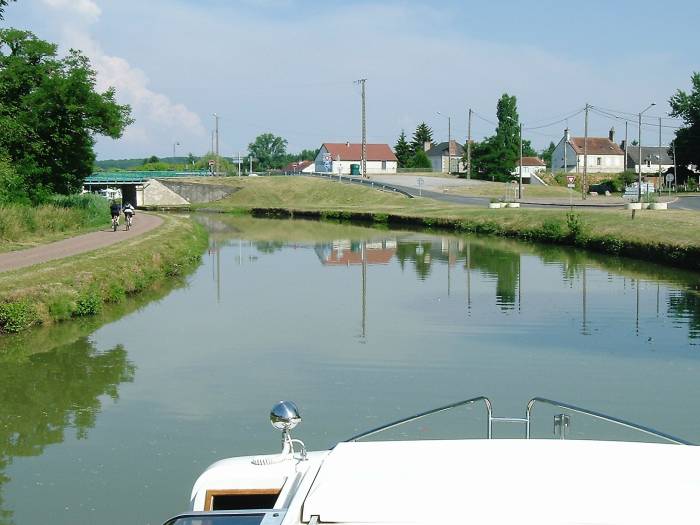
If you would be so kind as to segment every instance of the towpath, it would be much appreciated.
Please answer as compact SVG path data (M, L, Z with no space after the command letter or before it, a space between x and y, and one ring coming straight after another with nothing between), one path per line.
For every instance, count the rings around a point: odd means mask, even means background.
M120 227L116 232L112 231L111 224L107 224L104 229L32 248L4 253L0 254L0 272L4 272L18 269L99 249L136 237L159 226L163 223L163 219L155 215L143 213L138 213L130 230L125 232L123 217L120 221Z

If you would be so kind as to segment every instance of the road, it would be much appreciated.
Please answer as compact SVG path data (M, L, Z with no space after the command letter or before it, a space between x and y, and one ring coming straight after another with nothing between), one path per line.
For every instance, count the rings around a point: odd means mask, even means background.
M129 232L123 230L123 217L118 231L112 231L111 224L107 225L102 230L23 250L9 252L0 254L0 272L10 271L91 251L133 238L157 227L163 223L163 219L157 216L139 212Z
M669 204L669 208L673 209L699 211L700 209L700 196L684 196L678 198L676 202Z

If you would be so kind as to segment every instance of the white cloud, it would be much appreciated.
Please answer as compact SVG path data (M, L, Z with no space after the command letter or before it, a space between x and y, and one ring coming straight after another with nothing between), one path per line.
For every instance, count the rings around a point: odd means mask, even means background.
M97 4L92 0L42 0L46 5L52 8L71 12L86 18L89 21L96 21L99 17L101 13L101 10Z
M132 115L135 121L127 130L121 140L126 149L164 154L169 150L161 151L164 136L167 141L176 140L198 144L202 142L206 132L199 116L181 103L172 101L168 96L151 89L148 75L142 70L131 65L126 59L106 53L91 33L90 26L99 19L101 10L93 0L42 0L46 5L58 11L57 16L61 25L61 46L79 49L89 57L97 75L97 89L103 91L110 87L115 87L119 102L129 104L132 108ZM77 19L72 15L78 13L83 19ZM105 145L106 141L102 139L99 144Z

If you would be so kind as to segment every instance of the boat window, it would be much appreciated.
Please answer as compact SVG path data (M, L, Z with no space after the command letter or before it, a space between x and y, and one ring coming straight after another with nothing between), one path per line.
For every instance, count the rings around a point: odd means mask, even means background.
M274 508L275 504L280 492L280 489L260 489L240 490L233 489L231 490L208 490L206 493L204 511L240 510L261 509Z

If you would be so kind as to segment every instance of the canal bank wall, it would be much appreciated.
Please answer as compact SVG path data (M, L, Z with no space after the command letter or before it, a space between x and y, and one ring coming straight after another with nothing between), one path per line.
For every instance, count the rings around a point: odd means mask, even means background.
M680 245L654 241L623 239L613 235L597 233L579 213L569 211L563 219L549 218L540 223L530 227L502 222L486 214L478 218L431 217L405 214L338 211L297 210L289 208L251 208L247 210L231 210L238 213L248 213L255 217L282 218L299 218L320 220L351 221L382 226L435 229L454 233L472 233L484 235L492 235L530 241L575 247L609 255L621 256L639 259L700 272L700 245Z

